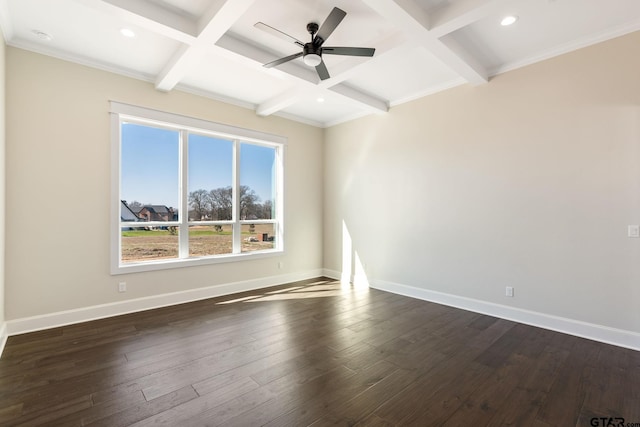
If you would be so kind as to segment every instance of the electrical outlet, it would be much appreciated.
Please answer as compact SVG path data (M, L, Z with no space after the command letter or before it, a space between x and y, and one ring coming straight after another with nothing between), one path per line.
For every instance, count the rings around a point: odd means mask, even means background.
M121 293L126 292L126 282L120 282L118 285L118 291Z
M514 295L514 288L509 286L506 287L505 295L508 297L513 297Z
M640 238L640 225L629 225L628 228L628 237L631 238Z
M278 261L278 269L283 269L284 264L281 260L279 263Z

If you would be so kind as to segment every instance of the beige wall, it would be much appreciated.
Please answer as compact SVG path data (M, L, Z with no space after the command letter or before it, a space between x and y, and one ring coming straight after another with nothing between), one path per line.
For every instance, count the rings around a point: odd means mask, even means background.
M14 48L7 48L7 206L13 206L7 213L6 316L9 320L201 287L316 270L322 268L322 130L275 117L261 118L252 111L177 91L163 93L155 90L152 84L97 70ZM117 276L109 275L110 150L109 99L280 135L287 137L285 180L286 252L283 256L258 260ZM127 281L128 293L119 294L116 287L119 281ZM278 262L283 262L283 269L278 269Z
M5 180L5 123L5 41L0 31L0 331L5 322ZM0 341L3 339L0 335Z
M343 222L350 236L353 252L359 256L369 281L399 284L640 333L640 239L626 238L628 224L640 224L640 32L494 77L489 84L476 87L463 86L393 108L388 115L368 117L327 129L325 151L325 201L324 264L328 270L342 271ZM515 286L515 298L505 298L505 286Z
M324 130L273 117L261 118L251 111L180 92L160 93L151 84L13 48L6 51L6 207L6 269L4 279L7 320L15 319L201 287L318 269L341 270L344 244L343 223L371 282L391 282L632 331L640 331L640 239L626 238L626 225L640 223L640 33L636 33L493 78L489 84L477 87L463 86L394 108L385 116L372 116ZM286 255L277 258L118 276L109 275L109 99L288 136L286 172ZM504 298L504 286L515 286L516 298ZM128 293L117 294L117 282L127 280Z

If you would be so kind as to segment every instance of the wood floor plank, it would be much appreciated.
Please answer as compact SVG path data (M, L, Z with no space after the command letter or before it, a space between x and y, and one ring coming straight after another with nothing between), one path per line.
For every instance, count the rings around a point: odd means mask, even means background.
M504 404L496 409L495 414L486 425L493 426L513 425L518 426L535 424L539 410L554 382L559 370L571 352L564 350L560 350L550 347L546 347L528 368L525 373L517 376L518 381L517 386L512 392L505 396L496 395L496 398L503 398ZM515 353L518 357L524 357L520 354Z
M601 344L579 339L576 343L556 376L552 386L547 394L538 414L539 420L552 425L576 425L587 393L590 388L591 383L588 376L594 363L598 364L596 360L600 351Z
M98 403L92 400L92 405L83 409L74 411L65 416L55 419L55 424L62 425L71 425L76 424L84 426L99 420L113 415L139 405L146 401L140 390L128 394L124 394L116 396L112 399L108 400L104 400Z
M7 424L11 421L21 416L23 404L19 403L13 405L0 408L0 424Z
M197 393L190 385L174 392L162 396L149 402L145 401L135 405L123 408L119 408L119 411L113 414L94 421L87 424L88 426L101 427L122 427L129 426L135 423L171 409L175 407L186 403L198 397Z
M522 378L534 364L534 361L518 354L514 354L498 369L492 372L487 380L485 381L464 400L457 411L456 411L441 425L448 427L462 425L472 418L478 425L485 425L494 417L498 409L499 409L508 402L508 396L515 390Z
M60 420L66 418L71 414L76 414L91 407L92 404L90 396L84 396L77 398L55 402L42 406L38 405L40 409L27 412L23 411L22 416L13 420L7 422L3 425L7 427L14 426L31 426L54 425ZM70 426L81 426L81 421L74 416L73 419L65 423Z
M379 382L399 369L396 366L388 362L382 361L350 376L344 376L335 381L331 386L326 388L323 393L316 393L308 395L306 400L299 406L277 417L264 425L275 427L295 427L301 425L309 425L330 413L333 407L338 406L343 401L361 393L365 390Z
M143 391L147 400L150 400L193 383L202 381L210 377L226 371L249 363L256 359L266 358L272 355L288 351L288 341L283 338L269 343L270 339L264 339L265 342L257 341L242 345L176 366L150 375L140 380L143 385Z
M415 372L407 370L398 369L362 392L349 399L342 400L332 408L331 412L323 417L334 423L346 423L349 425L353 425L363 420L373 414L376 409L380 406L381 402L385 402L399 393L406 388L415 378Z
M222 425L232 427L237 426L264 425L282 414L289 413L299 407L308 405L311 396L326 392L342 385L345 380L356 373L340 365L330 370L319 370L306 377L300 377L301 372L289 374L293 381L280 391L276 397L240 414L226 420Z
M640 422L640 352L624 349L492 317L370 289L355 288L327 278L315 279L10 337L0 363L0 425L129 426L166 425L285 426L322 425L519 426L588 425L593 417L621 416L629 423Z
M419 394L412 398L414 404L408 409L401 413L394 408L390 401L375 412L379 416L388 421L402 425L430 426L441 426L462 404L464 400L486 381L491 372L483 366L474 362L465 362L461 359L461 369L448 371L440 370L432 370L416 381L420 388ZM416 389L410 386L398 395L409 399Z

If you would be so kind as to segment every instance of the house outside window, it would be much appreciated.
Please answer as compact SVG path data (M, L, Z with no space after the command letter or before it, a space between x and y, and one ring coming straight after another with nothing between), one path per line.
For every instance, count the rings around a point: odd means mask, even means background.
M283 250L283 161L286 138L120 103L111 102L113 167L112 188L112 253L111 270L113 274L236 261L281 254Z

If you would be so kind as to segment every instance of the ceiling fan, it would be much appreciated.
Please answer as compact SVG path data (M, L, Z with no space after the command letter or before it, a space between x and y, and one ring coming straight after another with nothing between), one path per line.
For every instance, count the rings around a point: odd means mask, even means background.
M322 58L323 54L341 55L370 57L374 55L375 48L351 47L327 47L323 46L326 39L330 36L346 15L347 13L335 6L321 26L313 22L307 24L307 30L311 36L311 42L305 43L283 32L261 22L256 23L254 26L280 38L284 39L297 45L302 48L301 52L281 58L263 65L264 67L269 68L277 66L297 58L302 57L305 64L316 68L319 77L322 81L331 77Z

